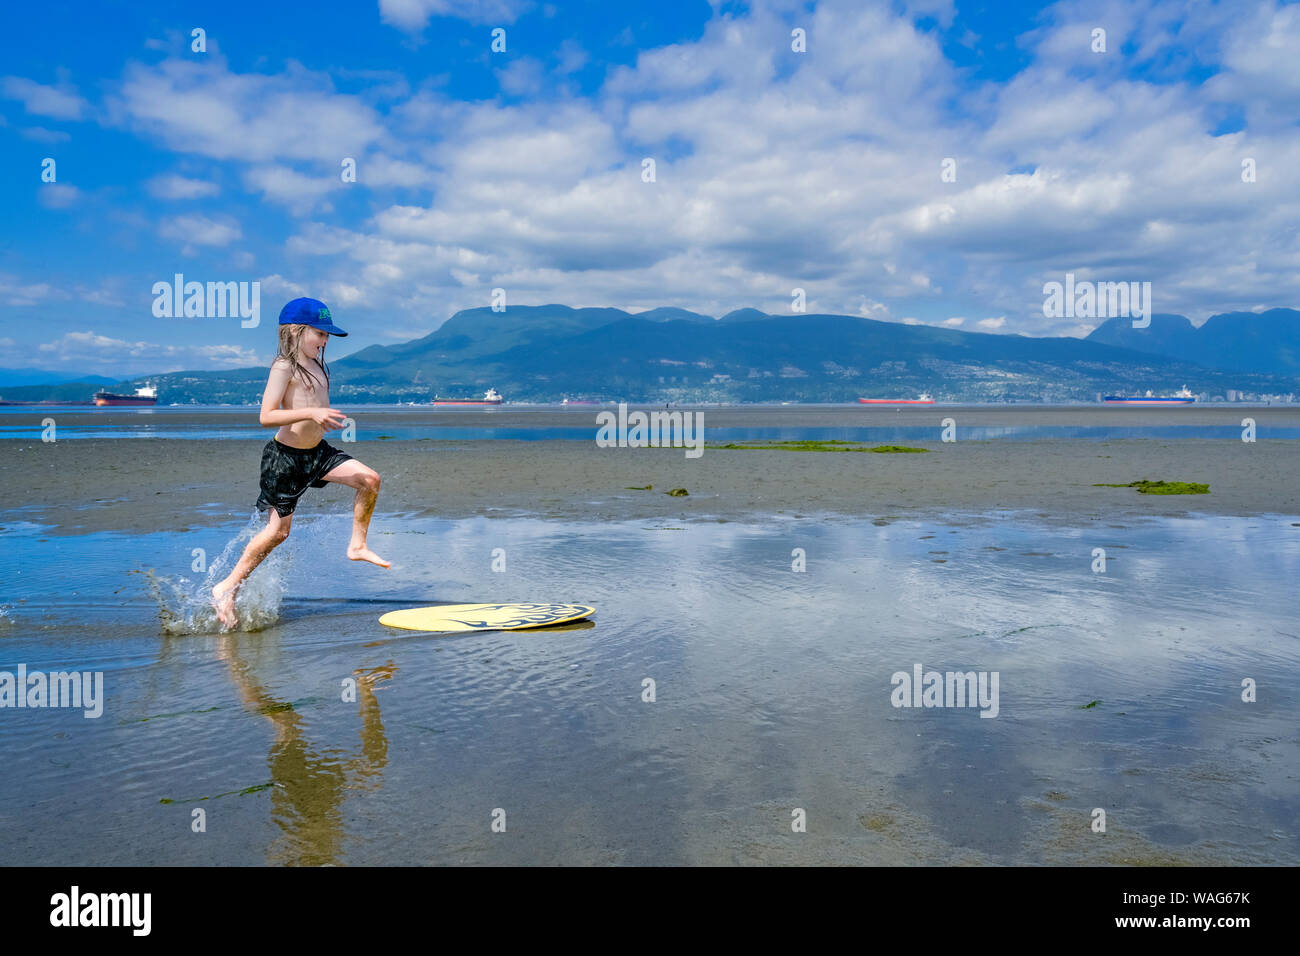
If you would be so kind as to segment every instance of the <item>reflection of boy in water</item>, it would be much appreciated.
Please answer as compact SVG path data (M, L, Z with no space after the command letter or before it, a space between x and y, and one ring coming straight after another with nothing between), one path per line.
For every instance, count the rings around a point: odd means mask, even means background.
M268 863L275 865L319 865L338 862L344 831L341 808L344 789L370 789L386 765L388 744L374 690L377 683L392 677L396 670L391 661L380 667L355 671L361 720L361 754L344 760L339 750L312 751L303 732L303 716L292 709L292 705L275 699L256 681L251 668L238 654L236 642L230 637L220 637L217 655L226 661L246 711L268 717L275 731L268 759L272 785L272 818L284 832L286 840L268 851Z

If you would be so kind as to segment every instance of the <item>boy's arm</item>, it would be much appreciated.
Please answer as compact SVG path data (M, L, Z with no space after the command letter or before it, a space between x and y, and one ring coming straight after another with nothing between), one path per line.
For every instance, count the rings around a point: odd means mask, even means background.
M277 360L271 368L260 411L259 422L263 427L277 427L303 421L314 420L324 428L336 428L341 426L345 416L337 410L319 407L309 407L294 409L285 409L281 407L293 370L288 363Z

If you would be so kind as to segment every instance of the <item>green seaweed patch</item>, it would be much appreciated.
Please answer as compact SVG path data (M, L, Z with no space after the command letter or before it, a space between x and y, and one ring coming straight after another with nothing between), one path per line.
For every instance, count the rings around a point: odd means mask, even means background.
M194 710L160 714L136 719L135 721L125 720L119 722L125 724L133 722L147 722L153 720L196 714L208 713L219 710L220 706L214 706L209 708Z
M626 490L652 490L653 486L649 484L645 486L626 486Z
M378 435L375 440L390 440L396 437L392 435Z
M291 702L277 702L265 705L257 709L255 712L261 715L266 715L288 711L292 711L303 705L308 704L318 703L321 698L311 696Z
M1099 700L1094 700L1090 702L1077 708L1078 709L1094 709L1103 701Z
M274 786L274 781L269 781L265 783L251 786L239 790L235 790L208 796L185 798L160 798L160 804L167 805L182 803L200 802L219 798L230 795L247 795L267 790Z
M848 447L859 444L846 440L783 440L742 443L731 442L721 445L707 447L725 449L748 450L774 450L820 452L864 452L869 449L858 447Z
M975 632L967 634L956 635L957 638L961 638L985 636L996 634L1003 638L1033 630L1068 627L1071 625L1065 624L1046 624L1044 625L1029 625L1014 629L999 632L999 630L990 630L982 632Z
M665 492L668 496L679 497L688 496L689 492L684 488L675 488Z
M1146 479L1123 484L1093 483L1097 487L1134 487L1142 494L1170 495L1179 494L1209 494L1209 483L1156 480L1152 481Z
M928 453L930 449L891 445L880 445L868 450L873 453Z

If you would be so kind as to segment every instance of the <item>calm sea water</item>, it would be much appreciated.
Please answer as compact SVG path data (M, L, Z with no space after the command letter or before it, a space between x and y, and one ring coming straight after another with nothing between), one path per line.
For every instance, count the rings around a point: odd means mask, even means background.
M102 671L106 697L99 719L76 710L0 709L0 864L790 863L1297 863L1300 643L1293 584L1300 569L1300 530L1287 517L1169 519L1061 529L1020 517L953 516L952 523L845 521L563 523L528 519L441 521L378 515L371 541L395 566L386 571L345 561L345 516L296 521L290 540L250 580L241 612L252 631L217 636L197 593L243 530L235 525L180 534L47 536L39 525L6 522L0 560L0 669ZM392 607L491 601L580 601L598 606L592 622L565 630L437 636L386 629L376 619ZM998 716L981 719L978 708L894 708L891 676L923 669L999 673ZM1106 833L1090 829L1095 809L1106 811ZM1244 679L1258 684L1255 703L1242 701ZM1094 548L1106 549L1105 573L1094 572ZM802 810L807 832L791 830Z
M869 408L858 405L683 407L673 409L701 414L708 441L785 440L835 440L885 443L938 440L944 419L953 417L960 440L1119 439L1239 439L1245 416L1261 416L1255 431L1258 439L1300 439L1300 406L1203 405L1152 409L1099 406L948 406ZM434 438L442 440L592 440L597 432L596 415L613 407L520 406L445 408L344 404L339 406L354 417L357 441ZM0 407L0 439L39 439L50 420L55 421L59 440L94 438L161 438L239 440L265 438L270 432L257 424L255 407L199 406L138 408ZM818 424L781 424L787 417L803 415ZM633 406L650 412L654 406Z

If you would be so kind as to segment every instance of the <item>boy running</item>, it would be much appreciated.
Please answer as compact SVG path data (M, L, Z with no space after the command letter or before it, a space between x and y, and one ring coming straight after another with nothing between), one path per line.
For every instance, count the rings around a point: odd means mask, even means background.
M355 488L353 532L346 552L350 560L370 562L386 568L391 564L367 548L366 537L381 481L377 472L324 441L324 431L342 427L346 416L329 406L328 390L329 376L323 352L330 335L347 336L346 332L334 325L328 308L318 300L302 297L289 302L279 315L279 355L272 364L258 420L263 427L280 426L264 449L261 464L261 492L255 507L268 513L268 525L251 540L231 573L212 589L213 602L224 629L236 624L235 598L242 583L272 550L288 537L297 501L308 487L324 487L327 482L335 482Z

